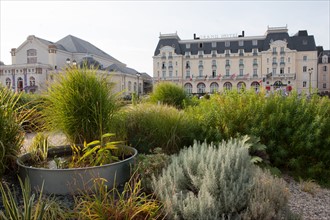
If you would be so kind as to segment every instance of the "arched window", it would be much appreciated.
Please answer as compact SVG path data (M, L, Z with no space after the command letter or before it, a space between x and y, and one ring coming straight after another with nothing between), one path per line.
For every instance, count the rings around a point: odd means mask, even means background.
M219 87L218 83L214 82L212 84L211 82L210 89L210 93L217 93L219 89Z
M225 88L223 89L230 90L232 89L232 84L229 82L225 82L223 87Z
M9 88L11 87L11 79L10 78L6 78L6 87Z
M128 89L129 93L131 90L132 84L131 86L131 81L129 81L128 84Z
M184 86L185 91L189 94L192 94L192 84L188 83L187 82Z
M246 84L243 82L239 82L237 85L237 90L240 91L243 89L243 90L246 88Z
M30 86L35 86L35 78L34 77L30 77L29 82L30 80Z
M20 76L17 80L17 91L20 91L18 92L23 91L23 80Z
M205 93L205 89L206 87L204 83L199 83L197 86L197 91L200 95L201 94Z
M251 88L254 88L256 92L257 91L258 91L260 86L261 85L257 82L255 81L251 83Z

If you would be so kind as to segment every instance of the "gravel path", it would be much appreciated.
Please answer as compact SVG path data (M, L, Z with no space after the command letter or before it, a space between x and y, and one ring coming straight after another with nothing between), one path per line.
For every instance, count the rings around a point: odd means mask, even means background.
M295 181L290 176L284 176L283 178L287 183L290 191L289 204L290 210L295 213L300 215L304 220L330 220L330 189L321 188L314 184L310 182L306 182L305 181L306 185L304 185ZM54 134L50 136L50 140L51 144L58 145L62 145L67 143L65 139L62 134ZM59 196L58 199L62 202L72 207L73 200L72 196ZM24 149L30 144L34 134L27 134L24 145ZM14 180L12 178L6 179L5 177L0 181L9 183ZM17 192L19 186L16 186L17 180L15 184L16 192ZM2 208L2 202L0 199L0 208Z

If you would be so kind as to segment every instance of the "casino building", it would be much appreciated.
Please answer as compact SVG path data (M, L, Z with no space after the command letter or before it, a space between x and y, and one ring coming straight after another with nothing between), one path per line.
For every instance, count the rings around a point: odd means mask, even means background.
M133 93L139 93L141 95L151 89L152 83L152 79L148 74L139 72L134 69L128 67L123 63L86 41L71 35L65 37L56 42L53 42L31 35L17 48L13 48L11 51L12 64L8 65L0 64L0 85L6 86L16 92L24 91L30 93L39 92L47 87L47 83L51 81L55 74L70 66L80 65L85 62L90 66L98 67L98 71L104 73L111 75L110 80L115 83L114 92L122 92L123 96L127 96Z
M258 90L262 87L270 91L281 89L288 92L294 89L300 92L311 92L318 87L318 61L320 54L317 49L313 35L309 35L306 30L300 30L291 37L288 33L287 25L286 27L268 27L264 35L256 36L245 36L244 30L241 35L236 36L228 35L219 37L215 36L207 37L198 37L194 34L193 39L181 40L177 33L171 34L160 34L159 41L155 50L153 58L153 76L154 84L164 81L171 82L181 86L190 94L201 94L217 92L226 89L240 89L244 87L248 89L253 88ZM325 88L329 89L328 83Z

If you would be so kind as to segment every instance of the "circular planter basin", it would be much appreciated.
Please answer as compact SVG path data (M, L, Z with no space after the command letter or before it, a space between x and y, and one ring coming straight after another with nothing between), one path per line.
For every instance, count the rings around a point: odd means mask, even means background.
M131 175L131 168L134 162L134 160L137 154L137 150L128 146L124 146L129 152L130 150L132 156L121 161L99 166L78 168L58 169L39 168L25 165L27 161L31 160L31 154L29 153L24 154L17 159L17 163L19 168L19 177L23 180L27 177L30 179L31 189L40 190L44 183L43 192L47 194L78 194L83 191L93 190L93 184L95 179L100 178L106 180L104 184L111 188L124 183L128 181ZM62 156L67 156L73 154L70 145L66 145L64 146L55 147L48 150L48 157L51 158Z

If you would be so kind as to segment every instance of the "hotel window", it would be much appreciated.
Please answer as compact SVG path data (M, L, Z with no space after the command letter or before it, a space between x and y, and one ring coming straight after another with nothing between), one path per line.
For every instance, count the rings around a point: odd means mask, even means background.
M212 65L216 65L216 60L212 60Z
M230 64L230 60L227 59L226 62L226 66L229 66Z
M215 78L216 76L216 70L212 70L212 78Z
M157 66L159 69L159 62L157 62Z
M218 92L219 86L216 82L212 82L214 83L211 83L210 87L210 91L211 93L215 93Z
M327 63L328 61L328 56L327 55L323 55L322 58L322 63Z
M284 52L284 47L281 47L280 49L280 53L283 54Z
M178 71L176 69L176 78L178 75Z
M185 52L185 54L186 58L190 58L190 52Z
M198 46L199 48L203 48L203 43L199 43Z
M269 58L267 58L267 63L269 63Z
M239 56L243 56L244 54L244 50L243 49L239 49Z
M189 49L190 49L190 44L188 44L190 43L186 44L186 48Z
M169 73L169 77L172 78L173 73L174 72L170 70Z
M192 92L192 85L189 83L188 83L184 85L185 91L189 94L193 93Z
M243 69L239 69L239 76L243 76L244 72L244 70Z
M323 88L326 89L327 87L326 88L326 83L323 83Z
M134 92L138 91L137 90L137 84L138 83L134 82Z
M230 70L228 69L226 69L226 76L229 76L230 74Z
M284 68L282 68L284 67L280 68L280 74L284 74Z
M277 55L277 53L276 49L277 51L276 47L273 47L273 53L272 51L273 55Z
M242 41L239 41L239 46L244 46L244 41L240 40Z
M166 75L166 71L164 69L162 72L162 76L165 80Z
M269 68L267 68L267 73L269 73Z
M231 90L232 88L232 84L230 82L226 82L224 85L224 89Z
M240 59L239 61L239 65L243 65L243 59Z
M190 68L190 62L188 61L186 61L186 68Z
M303 61L307 61L307 56L303 56Z
M206 87L204 83L200 83L197 85L198 93L205 93L205 89Z
M216 42L212 42L212 48L215 48L216 46Z
M203 69L199 69L199 77L203 77Z
M303 87L306 87L306 83L307 85L306 81L303 81Z
M186 78L189 78L190 76L190 71L188 70L186 70Z
M258 49L254 48L253 50L253 54L255 57L258 53Z
M290 67L288 67L288 73L290 73Z
M276 68L273 68L272 71L272 75L275 75L276 73Z
M253 69L253 76L258 76L257 69Z
M203 51L198 51L199 58L200 57L204 56L203 55Z
M289 56L288 58L288 62L289 64L291 60Z
M307 72L307 66L303 66L303 72Z
M323 66L323 71L327 71L327 66Z
M257 40L253 40L252 43L253 46L256 46L257 44Z
M230 50L225 50L225 56L230 56Z
M326 81L327 79L326 74L323 74L323 81Z
M253 64L257 64L257 59L253 59Z
M273 57L273 61L272 59L273 64L278 64L276 63L277 61L276 57Z
M230 41L225 41L225 47L230 47Z
M280 60L281 63L284 63L284 57L281 57Z

